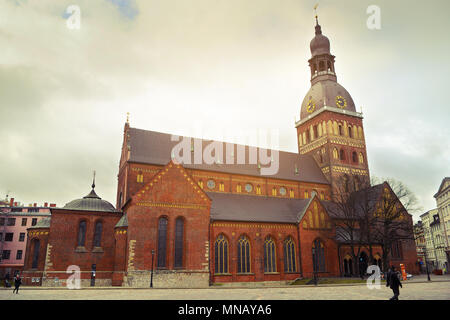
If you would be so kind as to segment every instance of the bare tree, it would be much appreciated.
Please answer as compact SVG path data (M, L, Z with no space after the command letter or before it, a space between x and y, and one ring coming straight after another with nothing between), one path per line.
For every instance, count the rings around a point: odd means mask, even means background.
M382 249L383 270L387 270L389 257L391 253L393 245L398 242L414 240L413 226L412 219L409 213L419 210L417 203L417 199L413 193L402 183L393 179L387 179L382 183L374 186L378 199L370 222L367 226L373 236L373 240L381 245ZM377 182L376 178L372 181Z

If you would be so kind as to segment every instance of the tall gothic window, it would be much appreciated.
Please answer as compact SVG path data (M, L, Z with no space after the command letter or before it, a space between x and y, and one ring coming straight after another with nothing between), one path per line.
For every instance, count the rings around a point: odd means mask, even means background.
M220 234L216 239L215 244L215 273L218 274L223 274L228 273L228 242L224 235Z
M182 268L183 266L183 249L184 225L184 221L182 217L176 219L175 230L175 246L174 267L177 268Z
M36 240L33 240L33 246L32 263L32 268L34 269L38 267L39 255L40 246L40 242L38 239L34 239Z
M78 246L82 247L85 246L86 230L86 220L85 222L84 220L79 223L78 238Z
M284 268L285 272L296 272L296 262L295 245L293 240L292 237L288 237L284 242Z
M356 151L355 153L354 151L352 154L352 160L354 163L358 162L357 155Z
M158 268L162 268L166 267L166 254L167 232L167 226L168 222L167 218L163 217L160 217L158 223L158 247L157 266Z
M345 160L345 152L342 148L340 151L340 160Z
M101 247L102 228L102 223L101 221L97 221L95 225L94 240L94 247Z
M277 271L276 264L276 253L275 242L270 236L265 239L264 246L264 271L267 273L275 272Z
M237 247L238 253L237 252L238 258L238 265L237 272L240 273L250 273L250 243L247 237L245 236L241 236L238 241Z
M325 260L324 247L323 242L318 239L316 239L313 243L312 250L314 271L319 272L325 272Z

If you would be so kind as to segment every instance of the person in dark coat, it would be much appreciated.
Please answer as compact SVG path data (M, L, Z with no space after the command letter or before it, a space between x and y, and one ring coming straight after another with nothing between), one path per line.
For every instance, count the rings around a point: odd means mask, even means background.
M19 288L22 282L20 277L19 274L17 274L14 281L15 286L15 290L14 288L13 293L16 292L16 294L18 294Z
M400 296L399 287L402 287L402 285L396 271L394 266L391 266L391 268L388 273L387 276L386 286L389 286L392 290L394 294L394 296L389 300L399 300L398 298L399 294Z

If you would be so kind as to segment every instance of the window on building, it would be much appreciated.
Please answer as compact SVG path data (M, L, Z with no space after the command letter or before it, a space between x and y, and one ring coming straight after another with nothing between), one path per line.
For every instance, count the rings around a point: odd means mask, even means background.
M157 267L160 268L164 268L166 267L167 235L167 231L168 219L165 217L160 217L158 223L158 248Z
M6 233L5 236L5 241L10 242L14 241L13 240L13 233Z
M354 151L352 154L352 160L354 163L358 162L357 155L356 151L355 153Z
M15 226L16 218L8 218L7 221L7 225L10 226Z
M242 188L241 184L239 184L236 186L236 190L238 193L242 192Z
M3 233L0 233L0 241L3 241Z
M215 273L218 274L224 274L228 273L228 242L224 235L220 234L216 239L215 244Z
M12 207L11 212L22 212L22 208L13 208Z
M142 171L139 171L137 175L137 182L139 183L143 183L144 181L144 177Z
M6 219L4 218L0 218L0 226L4 226L5 224Z
M32 226L35 226L37 223L37 218L32 218Z
M272 192L272 196L276 196L277 194L277 189L274 187L273 186Z
M340 151L340 160L345 160L345 152L342 148Z
M313 264L313 268L315 272L325 272L325 260L324 247L323 242L318 239L316 239L313 243L312 250Z
M348 126L348 131L350 139L351 138L353 137L352 130L352 126Z
M290 197L290 198L294 198L295 196L294 190L291 189L289 193Z
M250 244L249 239L245 236L241 236L238 240L237 246L238 264L237 272L240 273L250 273Z
M316 140L319 136L318 133L318 129L317 125L314 125L313 128L313 133Z
M307 190L305 190L304 193L304 197L305 199L309 198L309 194Z
M203 188L203 181L201 180L199 180L198 184L200 188L204 189Z
M224 184L225 183L221 182L219 184L219 191L224 191Z
M338 133L341 137L343 134L343 129L341 124L339 124L338 129Z
M84 221L80 221L79 225L78 234L78 240L77 244L79 247L83 247L85 246L86 230L86 221L82 220Z
M39 212L39 208L28 208L28 210L26 210L30 213L35 212L33 213L38 212Z
M338 159L339 157L338 151L337 148L334 148L333 151L333 157L334 159Z
M3 250L2 253L2 260L8 260L10 259L10 255L11 251L9 250Z
M284 271L287 272L296 272L296 259L295 248L295 244L291 236L284 241Z
M364 157L362 153L359 153L359 163L362 164L364 163Z
M264 246L264 271L267 273L272 273L277 271L276 262L276 249L274 240L270 236L265 239Z
M23 252L22 250L17 250L16 256L16 260L22 260L22 256Z
M261 187L258 185L256 188L256 194L260 195L261 193Z
M38 239L34 239L32 243L32 269L36 269L38 266L39 258L40 242Z
M402 250L402 246L401 241L397 240L392 243L391 250L391 257L394 259L402 259L403 257Z
M20 233L19 238L19 242L24 242L25 240L25 233Z
M22 221L21 226L26 226L27 224L27 218L22 218Z
M97 221L95 225L94 238L94 247L101 247L102 229L102 223L101 221Z
M184 222L183 218L180 217L176 219L175 230L175 242L174 263L174 267L177 268L181 268L183 267L183 263L184 231Z

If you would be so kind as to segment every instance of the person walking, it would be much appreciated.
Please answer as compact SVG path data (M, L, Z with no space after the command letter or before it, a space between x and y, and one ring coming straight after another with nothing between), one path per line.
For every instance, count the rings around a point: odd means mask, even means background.
M19 274L17 274L14 281L15 287L13 291L13 295L15 291L17 295L18 294L19 288L22 282L21 278L20 278Z
M395 270L395 266L391 266L391 267L387 275L386 287L387 286L389 286L392 290L394 294L394 296L389 300L399 300L398 297L400 294L399 287L402 287L399 277L396 271Z

